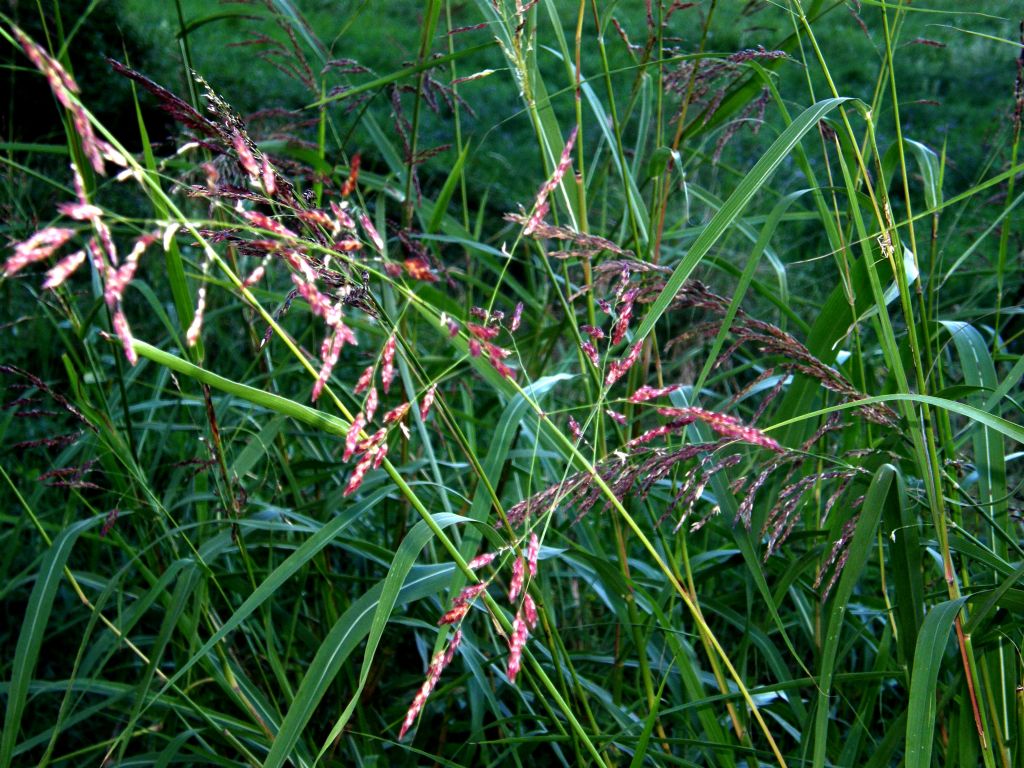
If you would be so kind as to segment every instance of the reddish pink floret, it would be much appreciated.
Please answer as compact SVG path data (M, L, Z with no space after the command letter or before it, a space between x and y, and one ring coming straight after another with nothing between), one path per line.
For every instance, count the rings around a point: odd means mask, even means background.
M394 364L394 360L396 348L396 337L392 334L385 343L382 353L381 378L382 387L385 393L388 393L395 374Z
M437 384L435 383L428 388L424 394L419 410L421 420L425 421L433 404L436 394Z
M14 255L8 258L3 267L4 276L9 277L30 264L47 258L70 238L74 234L74 230L66 228L48 227L37 232L28 239L14 246Z
M537 565L540 546L539 539L536 533L531 533L527 550L526 555L529 573L534 577L537 575Z
M513 564L513 574L509 591L509 601L514 602L523 589L524 581L524 561L523 557L517 557Z
M498 556L499 552L489 552L477 556L470 561L467 565L472 571L483 567L491 563Z
M426 679L417 693L403 721L399 734L400 741L411 727L426 701L439 679L443 671L451 662L462 638L461 630L456 630L446 650L437 652L432 659L428 668Z
M637 341L629 350L625 358L619 361L612 362L609 368L605 380L605 386L610 386L625 374L638 358L642 345L642 341Z
M370 385L373 379L375 369L374 365L371 365L366 368L357 381L354 390L354 394L359 394L366 390Z

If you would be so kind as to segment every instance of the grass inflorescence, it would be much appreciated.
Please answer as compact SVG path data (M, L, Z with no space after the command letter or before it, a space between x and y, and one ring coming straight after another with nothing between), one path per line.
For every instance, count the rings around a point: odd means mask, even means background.
M248 0L209 15L175 2L177 65L151 73L113 54L74 69L69 51L87 18L0 19L15 73L54 98L55 135L28 142L12 121L5 151L4 355L0 365L4 522L0 539L6 629L0 764L493 765L1017 765L1024 736L1020 503L1021 255L1019 193L1023 43L1014 20L893 3L686 3L424 2L393 36L393 58L366 49L366 7L304 17L294 3ZM954 65L999 82L980 146L967 147L939 131L965 114L939 98ZM117 73L134 112L115 126L95 116L79 85L95 67ZM240 60L252 85L263 67L288 104L228 95ZM221 39L226 65L201 47Z

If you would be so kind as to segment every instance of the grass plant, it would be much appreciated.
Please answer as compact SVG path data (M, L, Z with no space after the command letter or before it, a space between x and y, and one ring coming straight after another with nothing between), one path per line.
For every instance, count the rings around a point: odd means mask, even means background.
M175 0L177 70L171 83L115 55L93 64L117 74L135 112L115 129L89 111L68 53L86 17L40 16L31 35L0 14L0 34L17 56L15 69L53 99L64 143L6 141L4 322L0 558L3 602L0 765L403 765L1018 766L1024 737L1021 482L1021 125L1024 108L1024 29L1003 18L899 2L641 3L423 0L407 56L366 67L345 51L368 17L359 3L330 17L285 0L248 0L209 12ZM962 167L926 117L945 113L914 79L947 45L990 50L999 114L978 168ZM226 29L253 85L262 66L297 103L241 115L199 64L226 54L201 48L207 32ZM853 65L834 51L866 41L872 54ZM158 108L177 126L156 142Z

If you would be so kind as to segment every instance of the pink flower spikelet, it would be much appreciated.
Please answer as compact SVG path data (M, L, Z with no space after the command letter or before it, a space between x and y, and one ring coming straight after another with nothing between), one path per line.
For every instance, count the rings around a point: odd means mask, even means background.
M595 368L599 368L600 364L599 355L596 349L590 341L584 340L581 343L581 349Z
M695 407L686 408L659 408L658 413L664 416L676 418L702 421L714 430L725 437L737 439L776 452L785 452L780 444L759 429L745 425L735 417Z
M372 422L374 416L378 406L378 395L375 387L371 387L368 391L364 406L364 411L367 422Z
M514 310L509 328L510 332L515 333L518 329L520 327L524 306L523 302L518 302Z
M392 334L385 343L382 353L381 378L382 387L385 393L388 393L395 374L394 365L394 360L396 348L396 340L394 335Z
M424 394L419 410L421 420L425 421L432 407L436 394L437 384L435 383L428 388Z
M28 239L14 246L14 255L8 258L4 264L3 275L9 277L30 264L47 258L70 238L74 234L74 230L66 228L48 227L37 232Z
M571 152L577 136L577 127L574 127L563 149L560 160L553 174L540 189L534 204L534 212L528 221L524 231L524 235L531 235L543 221L549 209L547 200L552 191L558 186L571 163Z
M461 630L456 630L446 650L437 652L432 659L428 668L426 679L417 693L403 721L398 738L402 739L411 727L433 689L436 685L443 671L451 662L462 638Z
M372 382L375 370L375 366L369 365L360 376L353 390L354 394L359 394L365 391L369 387Z
M402 421L410 409L411 405L408 401L402 404L393 408L386 413L383 418L383 423L386 424L396 423Z
M571 416L569 416L568 421L569 429L575 440L580 441L583 436L581 425Z
M521 608L514 619L512 633L510 640L510 650L507 668L507 678L509 683L514 684L516 678L520 669L522 652L529 634L528 627Z
M472 559L467 565L469 569L476 570L490 564L498 556L499 552L487 552L489 553L484 553Z
M676 384L661 388L654 388L646 385L639 388L628 398L629 403L639 403L664 396L680 388L681 385Z
M625 358L619 361L612 362L609 368L605 380L605 386L610 386L625 374L638 358L642 345L642 341L637 341L629 350Z
M346 436L345 447L343 455L343 461L348 461L355 452L359 439L360 432L366 424L366 420L362 413L358 413L354 418Z
M540 546L539 539L536 533L531 533L526 554L528 569L532 577L536 577L537 573L537 565Z
M524 557L517 557L513 564L513 574L509 591L509 601L513 603L522 591L524 583Z

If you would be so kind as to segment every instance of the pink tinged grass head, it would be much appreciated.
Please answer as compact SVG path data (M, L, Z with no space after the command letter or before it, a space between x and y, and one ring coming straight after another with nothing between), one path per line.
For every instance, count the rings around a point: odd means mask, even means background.
M353 390L354 394L359 394L365 391L372 383L375 371L375 365L369 365L360 376Z
M260 178L260 167L255 158L247 142L240 132L235 130L232 135L232 144L234 148L240 164L247 175L254 180Z
M483 341L493 340L499 333L499 328L491 326L489 327L473 323L466 323L466 329L475 337Z
M367 422L372 422L373 418L378 406L378 395L375 387L371 387L368 392L364 405L364 411Z
M624 426L627 422L625 415L611 409L606 409L605 414L610 418L617 423Z
M519 609L514 620L510 642L510 650L507 669L507 680L513 685L520 669L522 652L529 634L528 624L523 616L523 610Z
M386 442L382 442L374 451L373 469L378 469L380 468L388 453L388 445Z
M514 310L509 327L510 332L515 333L519 328L521 323L522 315L524 308L524 302L518 302Z
M342 186L340 192L343 197L347 197L355 191L358 180L359 171L361 162L361 155L357 152L352 157L350 161L350 167L348 176Z
M387 339L382 352L381 377L381 384L386 395L389 391L390 387L395 375L394 362L396 347L396 339L394 333Z
M642 345L642 339L630 347L625 358L610 364L605 380L605 386L611 386L628 371L638 358Z
M639 403L664 396L679 389L681 385L676 384L661 388L656 388L645 385L639 388L628 398L628 402L633 403Z
M265 273L266 269L265 265L261 264L254 269L243 281L243 287L249 288L261 281Z
M296 234L274 219L258 211L247 211L241 211L244 218L256 227L287 237L296 238Z
M453 606L457 606L466 605L470 603L477 597L487 589L487 582L479 582L465 587L453 601Z
M96 233L96 237L110 266L114 266L118 264L118 254L110 230L102 219L94 219L92 223Z
M312 225L321 227L335 235L338 234L337 222L335 221L323 211L319 210L311 210L307 211L298 211L294 214L305 222Z
M597 341L604 339L605 335L602 329L593 326L584 324L580 326L580 331L589 336L592 340Z
M481 554L469 561L467 567L472 570L476 570L486 566L495 560L499 554L499 552L489 552Z
M691 422L683 420L674 422L650 429L627 443L625 448L632 449L666 435Z
M85 250L81 249L65 257L46 273L46 278L43 284L43 288L54 289L60 285L84 263L86 256Z
M515 559L513 565L513 574L509 591L509 601L514 602L522 591L524 583L524 558L520 556Z
M103 212L100 208L90 203L80 201L76 202L59 203L57 207L60 213L65 216L74 220L81 221L92 221L100 218Z
M534 601L530 595L526 594L524 597L522 610L525 621L529 629L533 629L536 625L538 618L536 606Z
M345 209L344 204L340 205L332 201L330 204L330 208L336 220L338 227L350 231L354 231L356 227L356 223Z
M154 240L154 236L143 236L138 239L122 265L116 269L111 268L107 270L107 278L105 292L108 304L121 300L124 291L133 278L140 259L146 248Z
M354 339L350 330L339 321L334 326L332 331L324 338L321 347L322 366L312 392L312 400L316 401L321 393L339 357L345 342Z
M488 342L487 346L488 354L488 358L491 364L500 375L511 380L515 378L515 371L502 361L502 357L506 357L511 353Z
M401 422L409 411L411 406L410 402L405 402L389 410L384 416L382 421L385 425L393 423L397 423Z
M387 434L387 428L381 427L367 439L359 441L356 447L356 452L361 453L375 451L383 442Z
M343 461L348 461L356 450L360 437L360 432L367 423L362 413L358 413L354 418L346 436L345 445L345 449L343 455Z
M114 311L112 317L112 326L116 334L121 341L126 357L130 364L134 366L137 362L138 358L133 346L133 339L129 325L122 309L118 306Z
M3 273L5 277L9 277L30 264L46 259L61 246L74 234L74 230L66 228L48 227L35 233L28 239L14 246L14 254L4 262Z
M264 188L267 194L272 197L276 194L276 174L267 156L262 157L261 175Z
M577 127L574 126L563 149L560 160L553 174L540 189L534 204L534 212L528 221L524 231L525 236L533 233L543 221L549 207L547 199L553 190L558 186L571 163L571 152L577 136Z
M660 415L676 418L690 418L704 422L716 432L728 438L736 439L777 452L785 452L780 444L759 429L745 425L734 417L694 407L687 408L663 408L657 409Z
M600 361L598 352L591 342L587 340L583 340L581 343L581 349L595 368L600 367Z
M531 533L526 553L526 558L529 572L532 577L536 577L537 573L537 565L540 547L539 539L536 533Z
M462 620L468 612L470 607L469 602L455 605L440 618L438 622L439 626L454 624Z
M192 322L186 332L186 340L189 347L195 346L199 338L204 317L206 302L206 285L201 285L198 290L197 301L196 308Z
M319 291L312 281L308 280L297 274L292 274L292 280L300 294L309 305L314 314L326 318L331 311L331 303L328 297Z
M456 630L446 650L438 651L432 659L428 668L426 679L417 693L403 721L398 737L400 741L412 726L430 694L436 685L443 671L452 661L462 638L461 630Z
M611 340L611 345L616 345L624 338L629 326L632 315L633 307L634 302L639 291L639 287L633 287L623 295L619 312L619 316L613 328Z
M378 251L383 252L385 243L367 215L361 212L358 215L360 225L375 247Z
M471 356L475 357L479 357L482 351L482 347L479 341L474 338L470 338L468 341L468 345L469 351Z
M361 458L354 468L347 485L343 492L343 496L347 496L353 493L361 486L366 474L374 463L375 457L375 451L367 451Z
M13 27L13 32L29 59L45 76L55 97L71 114L75 130L81 139L82 149L94 170L101 175L105 174L104 155L115 154L104 141L97 138L84 110L72 97L80 92L76 83L59 62L54 59L17 27Z
M581 426L572 416L568 416L568 425L571 433L576 441L582 440L583 435Z
M437 384L435 383L430 386L426 391L420 404L419 412L421 420L425 421L432 407L436 394Z

